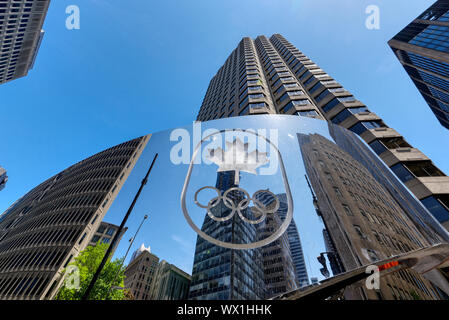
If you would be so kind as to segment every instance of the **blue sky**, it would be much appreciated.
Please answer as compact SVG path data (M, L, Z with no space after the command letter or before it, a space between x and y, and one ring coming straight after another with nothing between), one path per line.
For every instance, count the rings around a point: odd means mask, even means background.
M187 124L195 119L210 80L242 37L280 33L307 55L400 133L413 145L421 149L444 172L449 173L449 148L441 148L442 142L449 138L449 132L440 125L387 45L389 39L435 1L431 0L412 1L402 0L388 1L382 0L244 0L159 1L137 0L53 0L44 26L46 34L34 68L27 77L0 86L0 109L2 128L0 135L0 164L7 169L10 179L6 188L0 192L0 212L4 211L11 203L44 180L80 160L109 147L141 135ZM65 26L65 7L76 4L81 9L81 30L67 30ZM365 8L373 3L380 7L380 30L365 29Z

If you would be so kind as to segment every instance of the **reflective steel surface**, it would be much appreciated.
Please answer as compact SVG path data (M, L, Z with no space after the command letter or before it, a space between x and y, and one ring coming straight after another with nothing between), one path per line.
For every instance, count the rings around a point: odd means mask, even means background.
M319 120L294 116L261 116L231 118L194 124L190 126L153 134L149 142L127 183L132 184L141 176L145 166L155 153L160 153L151 178L150 186L142 195L141 206L157 215L146 232L150 242L165 240L167 244L164 249L173 263L192 275L189 299L266 299L300 288L314 285L324 280L392 257L447 241L449 237L445 230L366 145L359 137L344 128ZM340 295L347 299L383 299L406 298L435 299L439 296L432 284L410 268L383 277L378 291L362 285L348 286ZM109 212L113 216L117 207L129 200L126 185ZM172 240L173 234L182 239L185 246L176 247Z

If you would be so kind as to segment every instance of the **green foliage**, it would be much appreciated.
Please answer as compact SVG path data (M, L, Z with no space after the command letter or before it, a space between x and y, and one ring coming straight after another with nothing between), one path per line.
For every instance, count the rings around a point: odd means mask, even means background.
M107 250L109 245L104 243L103 244L97 243L97 246L89 246L78 255L67 267L63 272L65 273L75 267L79 270L79 289L73 287L68 279L75 276L72 274L67 274L63 284L55 298L57 300L81 300L82 297ZM116 259L113 261L108 260L103 269L91 292L89 300L125 300L129 295L121 289L120 290L114 289L110 290L111 286L124 288L124 267L122 267L122 259Z
M411 291L410 293L414 301L415 300L421 300L421 298L419 294L415 291Z

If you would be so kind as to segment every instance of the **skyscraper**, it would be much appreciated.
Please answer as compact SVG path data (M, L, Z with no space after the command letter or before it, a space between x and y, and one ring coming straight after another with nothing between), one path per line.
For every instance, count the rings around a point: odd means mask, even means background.
M296 267L293 261L288 234L285 232L282 236L269 244L262 247L263 264L265 288L265 298L267 299L296 289L299 284L299 280L297 276ZM286 216L287 210L286 194L274 196L268 192L261 192L255 198L268 209L273 209L276 204L275 196L279 202L279 209L273 214L268 215L264 221L256 225L257 233L261 240L273 234L273 230L277 230L281 225Z
M0 191L4 189L8 180L8 175L7 177L6 170L4 168L0 167Z
M294 265L297 279L298 286L302 287L309 284L309 280L304 257L300 238L298 230L294 218L291 223L288 227L286 232L288 239L291 255L292 260ZM276 196L280 199L280 207L277 212L281 219L285 219L287 212L287 203L286 194L280 194Z
M445 128L449 129L449 0L439 0L419 16L388 42L390 46L408 74L439 121Z
M306 56L292 45L282 35L276 34L269 39L263 35L254 39L244 38L212 79L210 83L197 118L200 121L244 115L261 114L287 114L324 119L355 132L371 147L397 176L443 225L449 228L449 177L436 167L429 158L419 150L413 147L397 132L385 124L380 117L372 112L341 85Z
M217 246L198 236L196 244L191 286L189 292L189 299L196 300L248 300L263 299L265 296L264 275L262 257L262 252L260 248L248 250L235 250ZM220 241L239 243L254 242L257 238L257 231L255 225L244 223L235 214L230 220L219 222L215 221L206 214L201 230L208 234L216 234L215 238ZM235 171L217 172L216 188L223 193L233 187L238 187L235 183ZM220 203L211 210L216 217L227 217L230 213L230 209L224 205L221 199ZM239 191L234 191L228 195L236 205L243 199Z
M144 136L105 150L74 165L57 174L30 191L9 208L0 218L0 299L51 299L63 281L61 270L89 244L91 238L98 228L103 218L140 156L150 136Z
M50 0L1 0L0 5L0 83L1 84L27 75L28 71L33 68L44 34L42 28L50 2Z

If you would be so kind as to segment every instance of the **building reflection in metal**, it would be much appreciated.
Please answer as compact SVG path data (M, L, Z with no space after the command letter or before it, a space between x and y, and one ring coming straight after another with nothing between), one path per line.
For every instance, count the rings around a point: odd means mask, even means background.
M189 155L187 162L174 163L170 157L174 145L179 142L171 139L173 131L154 133L128 180L137 182L155 153L159 153L158 164L153 168L151 184L141 195L141 206L152 212L163 212L160 218L157 214L146 233L156 239L163 239L170 244L170 235L177 235L193 249L187 254L179 247L167 248L171 263L184 266L184 270L192 274L189 299L267 299L289 292L302 291L322 285L324 281L336 282L338 276L360 270L379 262L440 243L448 243L449 236L447 232L358 136L344 128L319 120L296 116L276 115L262 115L222 119L200 123L199 140L189 141L188 146L194 146L212 131L221 133L225 131L240 132L266 130L264 139L277 142L277 151L282 159L283 169L268 175L261 174L261 166L257 175L241 171L237 177L232 169L217 171L217 165L204 162L192 163ZM439 299L440 293L433 284L416 271L401 266L382 276L379 290L370 289L361 281L348 286L332 298L357 299ZM293 212L293 220L281 237L260 246L244 247L271 237L287 219L286 212ZM267 219L254 224L259 219L254 203L254 197L268 210ZM113 214L121 205L130 201L130 195L122 193L110 210ZM196 227L219 242L207 241L185 219L186 210ZM195 137L195 126L176 129L186 137ZM231 211L237 204L245 206L239 214ZM220 241L241 246L220 246ZM277 139L272 139L271 130L276 131ZM123 190L133 189L129 183ZM286 185L284 176L289 179Z
M317 212L323 221L325 228L323 232L332 273L352 270L397 255L429 246L437 241L437 235L431 232L419 216L412 216L414 212L404 210L403 190L390 183L386 170L382 173L375 165L375 156L370 153L360 140L351 133L335 125L329 125L331 134L337 143L319 134L297 134L305 167L316 201ZM430 284L419 275L409 270L387 276L381 285L380 290L368 290L362 286L357 288L353 286L346 289L344 295L348 299L392 299L398 298L411 299L418 296L423 299L433 299L438 297ZM328 275L323 253L319 258L324 266L322 273ZM399 195L396 199L391 195L392 191ZM408 208L414 208L409 204Z

